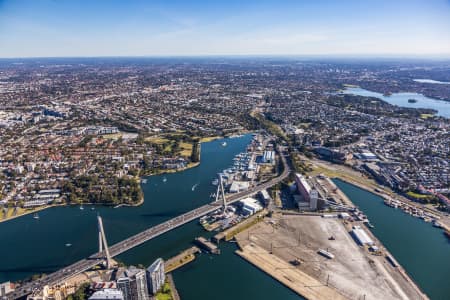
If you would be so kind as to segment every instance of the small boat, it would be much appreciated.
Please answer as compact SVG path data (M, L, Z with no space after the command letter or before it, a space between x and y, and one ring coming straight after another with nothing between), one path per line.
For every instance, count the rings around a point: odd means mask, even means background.
M34 213L33 216L34 219L39 219L39 215L36 213Z
M91 210L95 210L95 207L91 207Z
M442 223L441 225L438 221L434 220L432 224L434 227L439 228L443 228Z
M217 186L219 182L218 179L214 179L212 182L212 185Z
M147 179L142 179L142 183L145 184L147 183Z
M66 243L65 246L67 247L71 247L73 245L70 243Z
M416 103L419 101L416 99L408 99L408 103Z
M199 184L196 184L192 186L192 191L196 191L195 190L198 185Z
M167 178L165 176L162 181L165 182L167 182Z
M224 142L221 144L223 147L227 146L227 144L228 143Z
M84 210L84 208L82 204L81 204L79 208L80 210Z

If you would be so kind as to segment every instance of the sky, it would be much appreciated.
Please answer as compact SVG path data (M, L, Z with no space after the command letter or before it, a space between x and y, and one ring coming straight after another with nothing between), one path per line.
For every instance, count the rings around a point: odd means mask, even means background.
M450 0L281 0L228 0L224 1L202 0L152 1L120 0L0 0L0 57L7 58L12 57L143 56L263 55L376 56L429 56L450 57Z

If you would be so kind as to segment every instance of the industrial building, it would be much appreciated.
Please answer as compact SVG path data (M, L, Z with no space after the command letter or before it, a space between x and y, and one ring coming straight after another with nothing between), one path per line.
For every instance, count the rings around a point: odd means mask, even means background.
M248 215L252 215L257 212L261 210L263 208L259 202L259 201L253 198L246 198L239 201L242 206L242 211L243 209L244 214Z
M124 298L123 294L121 290L113 289L102 289L104 290L96 291L95 294L94 292L90 298L89 296L89 300L124 300Z
M162 258L159 258L153 262L152 265L149 266L146 271L147 275L147 284L149 293L153 295L156 294L159 289L163 286L165 281L164 262Z
M318 201L319 195L317 190L309 184L304 176L296 172L295 176L295 180L297 188L298 191L302 198L297 201L297 205L300 207L305 207L304 203L309 203L309 209L312 210L316 210L318 206Z
M360 226L353 226L352 233L352 234L359 244L363 245L367 245L371 246L374 245L374 242Z

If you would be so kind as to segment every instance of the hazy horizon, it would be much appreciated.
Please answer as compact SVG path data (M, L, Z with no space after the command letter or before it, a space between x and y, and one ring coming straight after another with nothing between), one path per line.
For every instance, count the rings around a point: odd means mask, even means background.
M238 2L234 0L210 3L204 0L186 1L102 1L0 0L0 58L66 57L126 57L221 56L258 56L403 57L427 57L450 58L450 0L359 1L355 0L335 1L328 0L310 1L280 1L270 0Z

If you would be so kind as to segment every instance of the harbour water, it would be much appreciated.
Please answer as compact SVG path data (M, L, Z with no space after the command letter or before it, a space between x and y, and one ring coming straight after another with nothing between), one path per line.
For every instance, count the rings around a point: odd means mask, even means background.
M201 163L198 167L177 173L148 177L146 183L142 185L145 197L145 203L138 207L123 207L117 208L97 206L93 207L85 205L83 211L77 207L58 207L40 211L38 221L30 214L0 224L0 281L23 279L37 273L51 272L98 251L96 215L100 213L103 219L107 238L110 245L147 228L211 201L210 196L216 189L211 183L218 173L231 165L236 154L245 150L252 137L250 134L238 138L228 139L226 147L222 146L223 140L218 140L202 144ZM236 256L234 252L235 244L223 245L222 255L213 257L202 253L196 261L174 273L176 283L179 287L182 299L206 299L201 295L209 295L215 299L249 299L257 295L259 299L274 299L280 295L283 299L302 299L270 277ZM189 247L195 237L206 234L196 220L116 257L127 264L139 264L148 265L159 257L168 258Z
M98 212L102 215L108 241L112 244L144 229L208 202L210 194L216 190L211 183L217 173L230 166L234 155L244 150L251 139L251 134L236 139L227 139L227 147L222 147L222 139L202 144L202 163L197 167L183 172L149 177L143 186L145 201L142 206L117 208L96 206L93 211L89 205L82 210L77 207L58 207L40 211L38 221L31 215L20 217L0 224L0 282L25 278L37 273L53 271L95 252L97 248L97 233L96 216ZM450 288L447 283L450 276L449 243L441 232L430 225L384 205L380 197L337 180L337 185L364 211L375 226L373 231L432 299L447 299L450 294ZM174 279L182 299L303 299L290 290L234 254L237 245L230 243L221 243L221 255L200 254L195 261L174 272ZM148 265L158 257L168 258L189 247L196 236L208 236L196 220L120 255L118 259L128 264L139 264Z
M420 83L437 84L450 84L450 82L441 81L429 79L414 79L413 81Z
M348 87L342 91L343 94L347 94L378 98L391 104L403 107L420 108L427 108L434 109L438 111L437 115L445 117L450 119L450 102L441 100L434 99L417 93L394 93L389 96L386 96L382 94L357 87ZM418 101L414 103L408 102L409 99L415 99Z
M400 263L412 278L431 299L450 299L450 286L449 282L450 274L450 243L441 230L436 228L420 219L406 214L399 209L395 209L385 205L382 198L372 193L366 191L337 179L333 180L336 184L367 216L374 228L370 229L375 235Z

